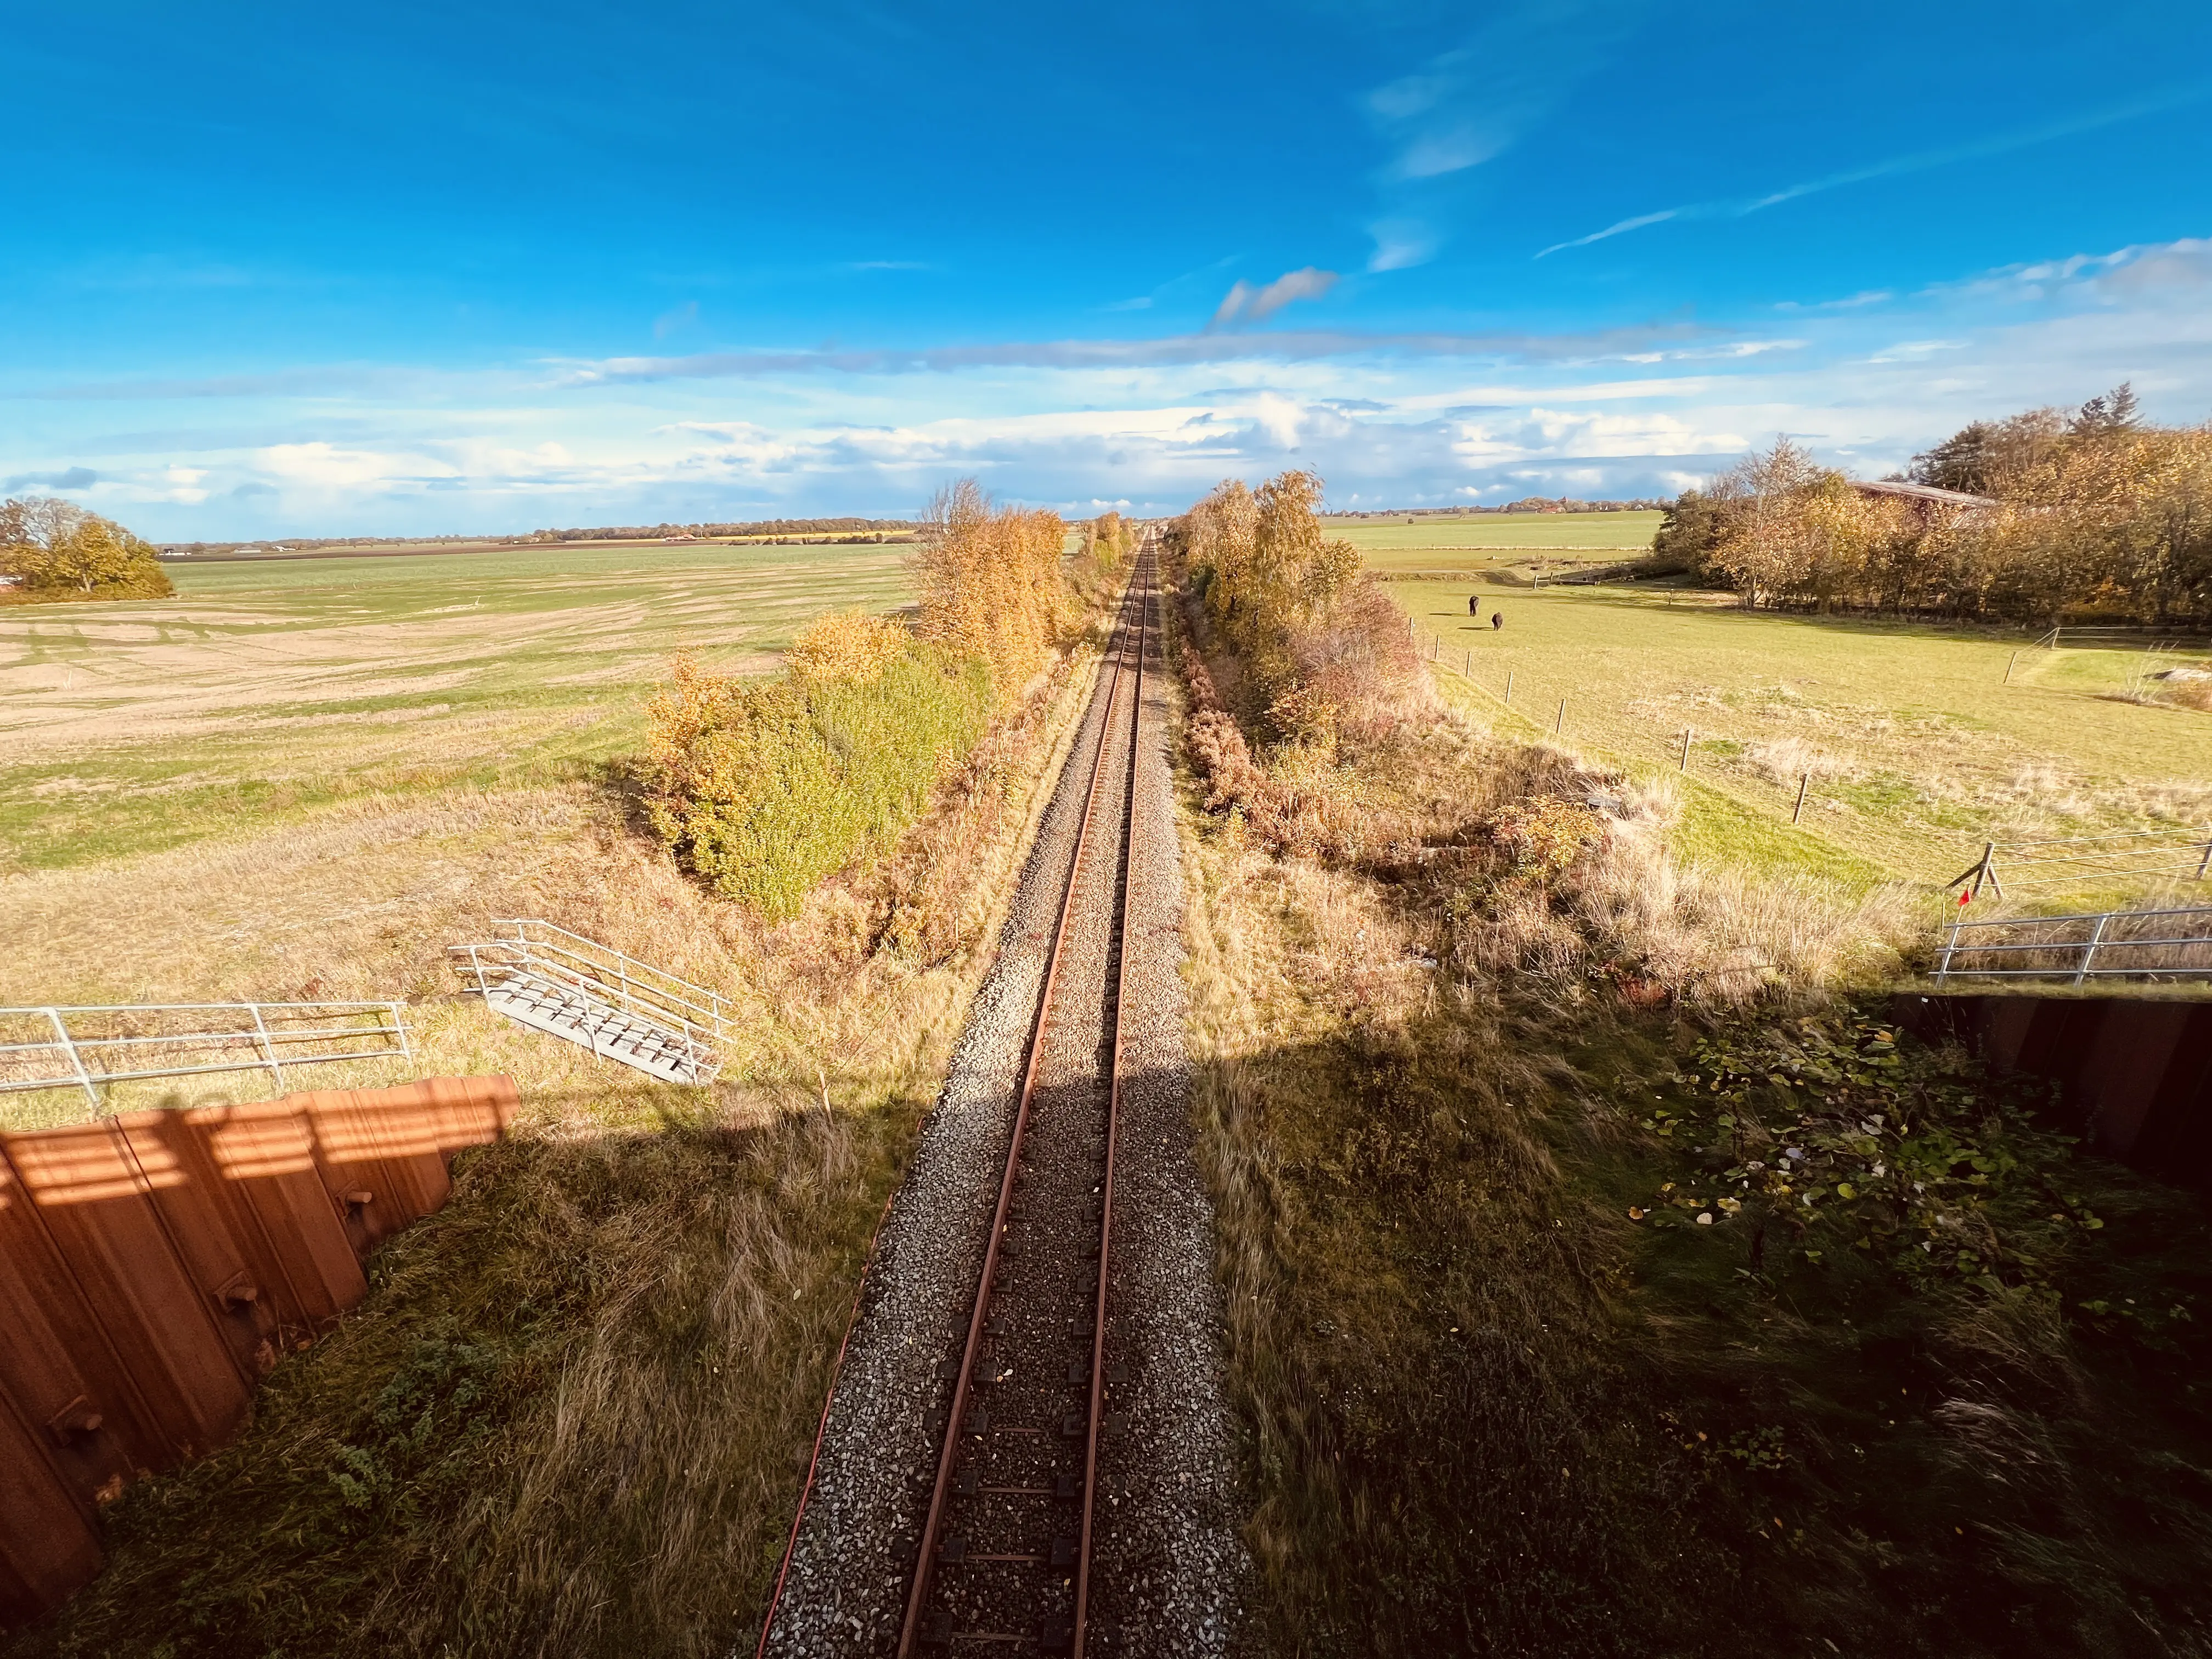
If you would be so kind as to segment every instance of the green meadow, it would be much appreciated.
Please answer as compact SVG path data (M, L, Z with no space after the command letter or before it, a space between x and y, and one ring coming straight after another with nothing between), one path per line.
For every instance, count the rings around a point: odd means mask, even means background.
M1942 884L1973 861L1985 840L2095 835L2142 828L2204 828L2212 818L2212 714L2128 696L2146 658L2142 649L2032 649L2024 639L1896 622L1744 611L1723 595L1605 587L1521 590L1406 581L1392 585L1447 696L1504 730L1550 733L1639 774L1677 777L1685 807L1680 831L1696 851L1865 882L1887 878ZM1810 779L1801 825L1789 824L1801 779ZM1686 774L1680 770L1685 732L1691 737ZM1480 618L1468 614L1470 594L1480 595Z
M1344 538L1362 551L1370 567L1381 571L1450 570L1498 568L1549 570L1589 563L1609 563L1648 549L1663 516L1656 510L1577 514L1539 514L1327 521L1326 533ZM1513 556L1531 553L1542 556L1534 560Z
M172 564L178 595L167 600L14 607L0 614L0 869L52 868L177 844L352 796L545 781L584 775L637 745L645 701L676 650L694 649L724 671L767 670L802 624L830 607L890 608L908 599L902 548L642 545Z

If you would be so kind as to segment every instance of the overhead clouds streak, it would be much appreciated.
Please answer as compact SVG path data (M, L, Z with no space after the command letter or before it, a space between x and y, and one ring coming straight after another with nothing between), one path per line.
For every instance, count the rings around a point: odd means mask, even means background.
M1709 200L1668 208L1626 218L1598 231L1545 247L1533 257L1541 258L1665 222L1746 217L1793 201L1849 185L1927 171L1966 161L1992 158L2034 145L2075 136L2202 100L2210 88L2202 82L2032 129L2015 131L1963 144L1917 152L1835 172L1754 197Z

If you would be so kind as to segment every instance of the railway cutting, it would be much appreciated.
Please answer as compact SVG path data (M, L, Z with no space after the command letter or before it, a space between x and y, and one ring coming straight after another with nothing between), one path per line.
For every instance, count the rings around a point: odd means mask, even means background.
M1221 1309L1210 1270L1211 1216L1190 1156L1176 960L1182 890L1165 736L1167 706L1154 550L1140 550L1077 739L1070 750L986 982L909 1175L886 1220L830 1402L817 1460L760 1649L762 1655L1199 1654L1229 1651L1244 1595L1227 1416L1218 1391Z

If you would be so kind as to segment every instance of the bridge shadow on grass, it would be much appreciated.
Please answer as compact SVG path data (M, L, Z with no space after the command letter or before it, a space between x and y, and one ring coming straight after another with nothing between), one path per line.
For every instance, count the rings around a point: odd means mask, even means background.
M866 1245L912 1129L906 1114L791 1113L740 1127L672 1105L657 1125L590 1132L591 1095L532 1102L563 1126L462 1154L447 1206L383 1245L369 1262L369 1297L314 1347L283 1359L258 1394L254 1425L226 1451L132 1488L106 1512L107 1570L52 1620L16 1638L9 1656L142 1650L184 1655L404 1652L724 1655L757 1628Z
M2057 1296L1912 1277L1848 1244L1808 1263L1781 1225L1652 1228L1627 1218L1668 1181L1711 1180L1712 1159L1640 1128L1697 1030L1661 1015L1589 1012L1508 994L1494 1010L1426 1017L1403 1029L1202 1066L1194 1094L1223 1230L1235 1395L1251 1428L1252 1540L1282 1652L1321 1654L1793 1654L1998 1655L2194 1651L2212 1607L2212 1419L2200 1382L2212 1353L2204 1314L2152 1322L2084 1313L2089 1305L2212 1309L2212 1236L2202 1205L2008 1118L2007 1145L2025 1171L1990 1200L2003 1225L2029 1237L2057 1186L2106 1219L2047 1261Z

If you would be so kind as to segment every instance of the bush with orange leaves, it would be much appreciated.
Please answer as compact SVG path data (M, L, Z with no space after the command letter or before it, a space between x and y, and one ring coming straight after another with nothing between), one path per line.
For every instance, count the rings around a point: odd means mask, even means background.
M973 477L941 490L927 510L921 547L908 562L920 592L920 637L987 663L997 699L1006 702L1042 668L1048 651L1073 619L1064 571L1065 524L1054 512L995 506Z
M907 628L894 619L854 610L826 613L800 632L785 659L792 671L805 679L869 684L878 679L885 669L906 657L914 641Z

